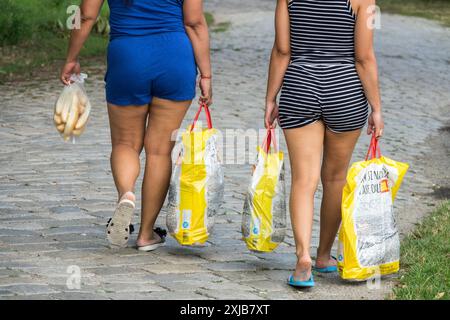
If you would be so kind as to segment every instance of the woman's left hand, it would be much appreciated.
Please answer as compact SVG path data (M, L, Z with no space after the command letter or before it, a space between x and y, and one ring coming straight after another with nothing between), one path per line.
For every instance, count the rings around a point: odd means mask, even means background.
M376 138L378 138L382 137L384 128L384 124L383 117L381 111L373 111L370 115L368 121L368 123L367 134L370 135L375 133Z
M199 82L199 85L201 92L200 102L205 103L209 106L212 104L212 83L211 79L203 78L201 78Z

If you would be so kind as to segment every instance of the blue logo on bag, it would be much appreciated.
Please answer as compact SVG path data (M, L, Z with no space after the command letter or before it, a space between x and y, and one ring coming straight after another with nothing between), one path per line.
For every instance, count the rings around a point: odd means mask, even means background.
M258 228L254 227L256 228L253 228L253 232L254 234L258 234L259 232Z
M185 229L189 227L189 224L186 220L185 222L183 222L182 226L184 227L182 228L186 228Z
M339 262L340 261L343 261L343 257L341 253L338 257Z

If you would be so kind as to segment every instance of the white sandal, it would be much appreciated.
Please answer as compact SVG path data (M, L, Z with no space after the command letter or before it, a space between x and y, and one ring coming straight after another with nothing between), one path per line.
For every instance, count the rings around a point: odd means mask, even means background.
M121 198L115 210L113 217L109 221L107 225L107 238L110 243L112 247L119 247L123 248L127 246L130 234L131 233L130 226L134 211L135 207L134 201L124 198L129 194L135 195L131 192L126 192Z
M167 233L167 231L163 229L159 228L155 228L157 229L154 229L154 233L156 233L160 238L160 240L155 243L141 246L137 245L137 250L146 252L153 251L160 247L165 245L165 240Z

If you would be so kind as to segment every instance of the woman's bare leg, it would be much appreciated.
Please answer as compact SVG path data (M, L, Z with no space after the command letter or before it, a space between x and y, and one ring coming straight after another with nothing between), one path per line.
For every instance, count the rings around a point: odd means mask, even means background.
M138 238L138 245L146 244L150 244L155 240L153 230L155 222L164 202L168 189L170 181L172 165L171 158L171 153L175 143L172 139L173 132L179 128L192 101L178 102L156 98L154 98L149 109L149 117L147 130L145 135L144 146L146 154L146 164L142 192L142 200L141 227Z
M311 265L310 246L312 229L313 217L314 195L318 185L320 177L321 159L323 146L325 126L321 120L304 127L284 130L289 153L291 168L291 174L292 178L290 200L290 211L292 224L296 246L296 252L298 260L294 274L294 280L306 281L311 277Z
M143 148L145 128L148 112L148 106L119 106L108 104L108 111L110 124L112 147L111 157L110 159L113 177L118 193L119 200L126 192L130 191L134 192L135 184L140 172L140 165L139 156ZM129 199L134 201L136 199Z
M347 172L354 148L362 130L340 133L335 133L327 129L325 134L324 147L324 155L321 173L321 177L323 188L323 195L321 207L320 228L320 240L317 252L316 266L320 268L337 264L330 256L331 251L341 220L341 208L342 190L345 185Z

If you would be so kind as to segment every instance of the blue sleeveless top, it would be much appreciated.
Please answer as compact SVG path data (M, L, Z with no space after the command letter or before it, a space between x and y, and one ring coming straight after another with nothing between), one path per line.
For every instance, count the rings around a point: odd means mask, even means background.
M169 32L185 32L183 20L183 0L108 0L110 11L110 39L125 36L143 36Z

